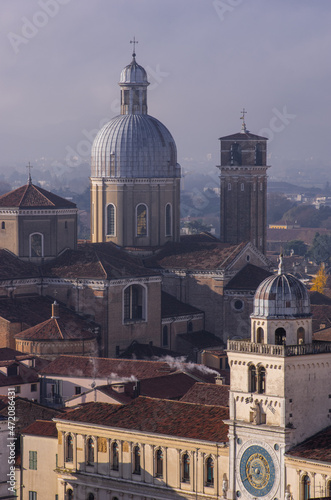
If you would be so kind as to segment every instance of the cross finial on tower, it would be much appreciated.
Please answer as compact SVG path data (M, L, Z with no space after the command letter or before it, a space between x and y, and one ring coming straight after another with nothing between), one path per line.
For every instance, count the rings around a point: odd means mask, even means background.
M136 56L135 49L135 45L139 42L135 40L135 36L134 35L133 40L130 41L130 44L133 44L133 52L132 56L134 57Z
M29 163L26 167L28 170L29 168L28 180L28 184L31 184L32 183L31 170L33 167L30 163L29 161Z
M241 133L245 133L247 132L246 127L245 118L245 114L247 114L247 112L244 107L242 111L241 110L241 114L242 116L240 118L242 121Z

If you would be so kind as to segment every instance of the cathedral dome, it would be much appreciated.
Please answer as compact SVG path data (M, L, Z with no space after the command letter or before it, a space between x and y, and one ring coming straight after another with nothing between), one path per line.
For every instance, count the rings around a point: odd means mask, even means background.
M134 56L132 62L123 69L120 76L120 84L129 84L148 85L147 74L145 70L142 66L138 65Z
M126 114L115 117L99 131L92 145L92 158L91 173L92 177L129 178L170 178L179 177L179 167L177 163L177 154L175 141L167 128L158 120L147 114Z
M254 299L254 308L253 317L261 317L268 318L273 317L277 318L292 317L307 317L311 316L310 311L310 302L308 292L304 284L297 278L290 274L279 273L267 278L260 284L256 291Z

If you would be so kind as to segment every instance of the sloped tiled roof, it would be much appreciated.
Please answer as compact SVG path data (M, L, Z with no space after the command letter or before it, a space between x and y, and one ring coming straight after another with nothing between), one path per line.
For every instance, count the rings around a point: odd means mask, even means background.
M22 434L27 435L34 435L42 437L50 437L57 438L58 436L57 428L56 427L56 423L52 421L42 420L36 420L36 421L29 425L29 426L22 430Z
M212 333L205 330L200 330L202 331L190 332L186 333L178 334L178 336L193 347L199 349L203 349L209 347L216 347L223 346L223 340Z
M286 454L290 456L312 460L331 463L331 425L325 429L306 440L302 443L296 446L289 450Z
M144 344L135 340L120 354L119 358L124 359L130 359L143 360L159 358L169 356L176 358L182 356L183 354L163 348L154 345L149 343L148 344Z
M168 269L184 269L200 271L223 269L229 266L230 264L239 254L243 250L247 243L243 242L237 245L232 245L225 243L211 242L213 243L203 243L191 241L188 239L177 243L169 243L165 245L158 254L149 259L145 259L145 265L149 267Z
M12 386L11 387L29 383L35 383L39 382L38 374L34 368L27 367L21 363L13 362L14 363L7 362L7 366L11 366L15 365L18 366L18 375L10 375L8 376L1 372L0 373L0 387Z
M157 434L210 441L223 442L228 442L228 427L223 421L229 417L228 408L217 406L198 405L176 401L139 397L128 404L121 406L104 403L88 403L75 410L66 413L60 420L94 424Z
M326 325L323 327L327 328L331 327L331 305L316 305L312 304L311 307L312 318L313 332L319 331L321 329L321 325Z
M20 260L19 258L7 250L5 249L0 249L0 280L26 278L38 277L40 275L39 271L38 266L32 263Z
M27 328L34 327L50 320L52 312L52 302L54 301L49 298L38 295L27 297L0 298L0 316L6 320L15 323L20 323ZM96 326L96 324L86 320L73 311L59 304L60 327L62 330L71 331L74 335L78 335L80 331L87 332ZM55 333L55 329L51 329L51 332Z
M33 341L41 340L45 341L68 340L72 340L91 339L96 338L96 335L86 329L79 328L78 322L82 327L82 321L79 322L77 318L65 323L62 319L53 317L37 325L23 331L13 336L17 339Z
M181 399L182 402L185 402L199 404L215 405L227 407L229 406L229 394L230 386L226 385L212 384L196 382Z
M268 140L268 138L254 134L253 134L248 131L244 132L240 132L225 136L218 138L221 140L258 140L263 139Z
M167 293L162 291L161 298L161 314L162 318L172 317L177 316L189 315L203 313L200 309L185 303L181 302L171 295Z
M16 359L16 356L23 356L24 354L20 351L6 347L2 347L4 348L0 348L0 362L5 361L12 361Z
M42 268L42 275L51 277L74 278L115 279L134 276L141 277L158 275L156 273L143 267L138 260L121 250L111 243L106 244L87 244L83 245L77 250L67 250L54 260L45 264Z
M0 207L18 207L23 209L34 208L76 208L76 205L72 202L65 199L30 183L10 192L0 196Z
M309 296L311 305L331 305L331 298L326 295L321 293L317 291L309 291Z
M331 326L330 328L326 328L322 330L318 331L313 334L313 339L314 341L331 342Z
M239 290L256 290L260 283L266 278L273 274L266 270L249 263L245 267L240 270L229 282L226 286L226 289Z
M51 362L39 373L42 375L49 375L104 378L114 381L123 379L140 380L148 378L158 377L177 372L183 372L192 377L197 381L210 382L214 382L216 376L219 372L202 365L184 362L178 359L167 357L163 360L157 361L111 358L106 358L79 356L62 355Z

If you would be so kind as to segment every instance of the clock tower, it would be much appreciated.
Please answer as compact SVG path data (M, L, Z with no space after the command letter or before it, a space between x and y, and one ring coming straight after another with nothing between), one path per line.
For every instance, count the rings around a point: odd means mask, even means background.
M228 498L252 500L258 498L266 500L284 500L297 486L289 484L286 476L285 453L292 447L330 425L329 413L328 387L323 381L327 380L331 359L329 346L322 344L314 344L312 340L312 325L309 296L306 288L294 275L284 273L281 258L278 273L267 278L259 285L254 298L254 310L251 316L251 338L243 341L229 340L227 350L231 374L229 434L230 448L230 476Z

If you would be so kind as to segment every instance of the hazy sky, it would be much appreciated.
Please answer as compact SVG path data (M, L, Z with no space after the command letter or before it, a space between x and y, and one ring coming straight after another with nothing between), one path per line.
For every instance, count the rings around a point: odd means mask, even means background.
M132 45L128 42L135 36L138 41L136 48L137 62L145 67L149 75L148 110L169 128L177 144L179 163L185 158L193 158L201 163L207 160L210 167L219 163L219 137L241 130L240 113L243 106L247 109L246 121L249 130L269 137L270 163L274 165L309 160L330 165L329 141L326 135L330 129L331 57L331 0L1 0L0 87L1 122L0 165L26 164L42 157L70 160L74 154L85 160L89 158L89 145L95 132L103 123L119 113L119 78L122 68L131 62Z

